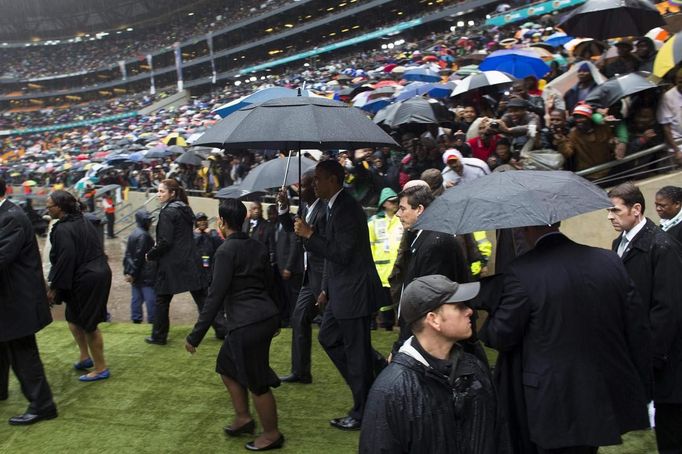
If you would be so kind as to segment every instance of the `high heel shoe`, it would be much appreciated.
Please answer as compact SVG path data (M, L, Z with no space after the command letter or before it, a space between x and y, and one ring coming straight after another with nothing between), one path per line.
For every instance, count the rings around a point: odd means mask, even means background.
M285 440L284 434L280 434L280 437L276 440L268 445L259 448L255 446L255 440L245 444L245 448L250 451L264 451L282 448Z
M224 426L224 433L229 436L235 437L246 433L250 434L254 434L255 430L255 420L252 420L237 428L233 428L229 426Z

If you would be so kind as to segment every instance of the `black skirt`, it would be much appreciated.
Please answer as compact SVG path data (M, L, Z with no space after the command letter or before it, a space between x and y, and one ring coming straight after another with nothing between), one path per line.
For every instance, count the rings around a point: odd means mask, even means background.
M278 316L274 316L265 320L236 329L228 333L218 355L216 363L216 372L233 379L256 395L266 394L270 388L279 386L281 381L269 365L269 352L272 339L279 328L280 321Z
M63 300L66 304L65 319L88 333L96 331L99 323L106 321L107 311L107 305L111 284L111 271L105 259L91 262L76 272L72 290L60 292Z

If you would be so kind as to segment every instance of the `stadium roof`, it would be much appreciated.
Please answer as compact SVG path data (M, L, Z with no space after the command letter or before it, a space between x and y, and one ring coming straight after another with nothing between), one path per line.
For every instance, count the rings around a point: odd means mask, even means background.
M210 0L0 0L0 40L5 41L22 42L73 37L79 34L91 34L128 27L163 18L182 10L189 10L200 7Z

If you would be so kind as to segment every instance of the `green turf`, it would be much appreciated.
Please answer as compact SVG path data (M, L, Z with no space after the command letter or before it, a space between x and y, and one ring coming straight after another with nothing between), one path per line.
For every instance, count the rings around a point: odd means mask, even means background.
M12 376L9 401L0 402L0 453L188 453L245 452L243 445L250 437L226 438L221 428L230 421L232 412L227 393L214 370L214 363L220 342L208 336L194 357L185 352L182 341L190 328L186 326L172 327L168 346L149 346L142 340L149 332L149 326L128 324L107 324L102 326L112 378L103 382L81 383L71 365L77 358L76 349L64 322L56 322L38 334L41 354L60 414L59 418L26 427L12 427L2 421L25 410L26 404L16 381ZM345 415L351 405L350 392L318 344L313 342L313 385L284 384L274 391L279 405L280 427L288 440L282 452L301 453L357 453L358 432L347 433L331 428L327 420ZM651 433L637 433L628 437L625 445L599 451L611 454L637 454L655 452ZM290 330L283 330L282 334L274 339L271 354L271 366L280 374L289 373ZM373 334L374 347L383 352L388 352L396 334L376 330Z

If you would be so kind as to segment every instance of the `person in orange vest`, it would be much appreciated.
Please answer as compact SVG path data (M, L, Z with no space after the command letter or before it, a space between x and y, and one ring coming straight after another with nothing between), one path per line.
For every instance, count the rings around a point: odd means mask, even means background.
M114 234L115 214L115 203L110 192L108 192L103 196L102 201L102 207L105 213L106 218L107 222L107 237L111 239L116 238L116 235Z

